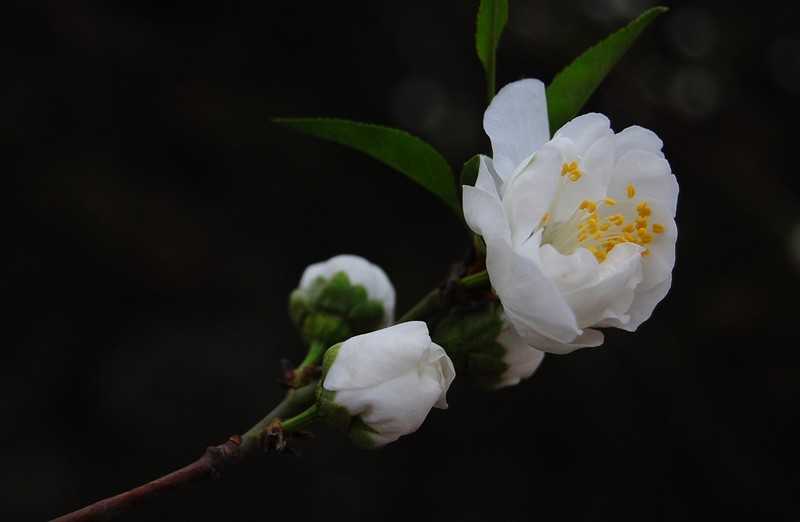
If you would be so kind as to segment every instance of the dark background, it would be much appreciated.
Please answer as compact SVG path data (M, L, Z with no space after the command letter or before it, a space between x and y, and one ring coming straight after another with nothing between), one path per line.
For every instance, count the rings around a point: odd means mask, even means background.
M359 253L383 266L397 285L401 312L437 283L468 244L462 226L435 198L382 165L348 150L269 125L271 115L339 116L406 128L437 146L455 166L489 146L481 128L485 86L473 46L475 2L130 3L24 2L4 12L2 24L0 122L5 179L0 293L6 303L0 374L0 510L7 520L43 520L144 482L195 459L205 448L249 427L279 399L279 358L301 359L300 344L287 318L286 299L306 265L342 252ZM585 108L608 114L616 131L635 123L656 130L680 182L678 259L672 292L637 334L609 332L605 346L547 358L534 378L515 388L487 394L455 381L448 411L434 411L420 431L379 452L360 452L340 436L322 429L300 458L277 455L152 505L131 520L270 520L287 513L298 520L364 519L387 520L799 520L799 461L791 453L798 440L800 380L797 325L800 288L800 187L795 136L800 90L800 43L796 10L761 1L746 8L675 2L610 76ZM499 52L498 85L524 77L550 78L574 56L649 5L638 0L512 2L509 25Z

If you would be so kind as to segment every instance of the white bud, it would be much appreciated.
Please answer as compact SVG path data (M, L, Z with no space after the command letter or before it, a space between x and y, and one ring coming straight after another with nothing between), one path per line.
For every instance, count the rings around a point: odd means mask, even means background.
M382 446L419 429L432 407L447 408L446 393L455 376L453 364L443 349L431 341L425 322L415 321L400 324L380 330L350 338L332 351L333 360L326 360L326 374L322 384L322 391L330 403L343 408L354 418L353 428L357 428L358 433L350 433L363 444Z
M337 274L342 272L346 274L351 284L363 286L367 293L368 299L382 302L385 313L385 325L390 325L394 321L395 299L395 290L386 273L378 266L359 256L343 254L331 258L326 261L310 265L305 270L301 278L299 287L302 291L310 289L314 282L320 278L329 280Z

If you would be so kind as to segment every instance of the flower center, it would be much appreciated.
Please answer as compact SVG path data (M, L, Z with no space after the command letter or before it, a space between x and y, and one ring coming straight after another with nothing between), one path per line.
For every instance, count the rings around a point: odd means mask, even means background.
M627 200L620 205L614 198L606 197L600 200L583 200L567 221L550 223L550 213L545 213L538 228L543 228L542 244L550 244L563 255L570 255L580 248L585 248L593 254L601 264L618 244L631 243L646 247L641 256L648 256L650 252L646 245L651 243L655 235L664 233L665 229L664 225L650 222L652 210L646 200L635 200L636 192L634 185L629 184L626 191ZM562 175L566 176L572 181L577 181L582 175L575 162L562 165Z

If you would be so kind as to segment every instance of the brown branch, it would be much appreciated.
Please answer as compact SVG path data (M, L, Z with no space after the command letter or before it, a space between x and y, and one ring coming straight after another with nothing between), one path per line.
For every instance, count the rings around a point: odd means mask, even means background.
M285 443L279 419L284 418L306 407L314 398L316 381L302 388L290 390L282 401L266 416L242 436L234 435L221 445L209 447L200 458L186 466L153 481L112 497L107 498L73 512L54 519L53 522L94 522L113 520L148 501L167 493L209 478L220 478L224 470L249 458L270 450L283 449Z
M220 477L225 468L241 460L239 449L241 438L236 434L223 444L216 446L209 447L200 458L188 465L167 475L123 493L102 500L76 511L54 519L54 522L74 522L105 521L112 520L147 501L159 496L165 493L210 477Z

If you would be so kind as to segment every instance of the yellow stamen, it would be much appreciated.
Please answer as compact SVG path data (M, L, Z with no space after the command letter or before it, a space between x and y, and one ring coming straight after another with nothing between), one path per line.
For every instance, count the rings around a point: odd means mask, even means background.
M633 184L632 183L627 186L626 192L627 190L627 197L630 199L634 198L636 194L636 190Z
M607 220L616 226L622 226L624 223L624 216L621 214L615 214L608 217Z
M563 176L578 170L577 162L575 161L571 161L573 162L562 164L561 175Z
M644 218L650 215L651 215L651 210L647 202L643 201L637 205L636 210L640 217Z
M583 200L580 205L579 208L591 213L595 212L597 207L595 203L589 200Z
M616 205L617 201L613 198L609 197L605 197L604 200L605 205L608 206L612 206Z
M656 223L652 224L652 229L655 234L660 234L664 233L665 229L664 225Z

